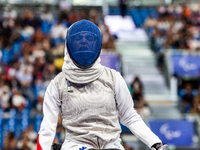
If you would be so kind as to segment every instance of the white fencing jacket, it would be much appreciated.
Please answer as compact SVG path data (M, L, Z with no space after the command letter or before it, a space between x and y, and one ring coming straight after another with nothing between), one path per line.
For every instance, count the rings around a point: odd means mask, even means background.
M100 65L100 57L93 66L88 70L82 70L75 66L69 57L66 48L65 51L65 60L62 72L58 76L63 76L62 80L58 85L58 79L54 78L50 83L45 94L43 106L43 111L44 117L40 129L37 141L37 149L50 150L55 136L59 112L61 111L64 126L66 130L66 138L73 141L81 143L82 142L88 143L94 146L94 148L103 148L104 145L115 140L120 137L121 131L118 120L125 126L129 128L131 132L149 147L156 143L161 143L161 141L149 128L135 110L132 98L124 80L120 73L106 67ZM67 83L66 79L75 84L72 88L73 92L78 94L64 93L64 98L61 96L64 88ZM111 96L105 100L106 101L114 99L115 104L111 105L113 101L109 101L108 103L103 103L99 102L102 96L107 97L102 88L111 93ZM85 83L88 88L82 89L80 85L84 85ZM97 86L99 90L94 91ZM67 101L66 103L63 103L63 99ZM71 100L75 100L75 102L70 103ZM107 114L102 114L105 110ZM91 107L93 111L89 111ZM91 139L86 138L91 136ZM87 103L83 102L87 101Z

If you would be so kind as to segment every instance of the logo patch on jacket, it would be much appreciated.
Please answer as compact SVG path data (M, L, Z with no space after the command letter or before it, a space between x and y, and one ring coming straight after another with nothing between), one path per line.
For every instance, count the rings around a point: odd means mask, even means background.
M84 147L84 145L81 149L80 147L79 150L84 150L88 147Z

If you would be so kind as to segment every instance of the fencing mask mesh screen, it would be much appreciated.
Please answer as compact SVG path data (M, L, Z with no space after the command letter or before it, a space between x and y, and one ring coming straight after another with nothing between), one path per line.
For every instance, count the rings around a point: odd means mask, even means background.
M80 68L87 68L91 67L99 56L101 49L101 41L102 43L101 34L99 28L93 23L89 21L85 20L81 20L73 24L69 29L67 35L67 42L68 52L70 56L70 57L75 64L76 65Z

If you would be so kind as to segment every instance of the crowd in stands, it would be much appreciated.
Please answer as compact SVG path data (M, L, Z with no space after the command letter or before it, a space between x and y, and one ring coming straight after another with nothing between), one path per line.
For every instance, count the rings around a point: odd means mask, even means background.
M164 72L165 68L165 57L164 53L166 50L170 50L176 53L182 53L184 52L189 54L194 52L197 54L200 49L200 3L184 3L182 4L160 5L157 10L157 18L151 16L151 15L147 18L145 22L144 27L150 39L151 44L151 48L157 56L157 64L161 72ZM200 114L200 99L199 95L200 91L200 84L198 84L198 87L195 87L191 84L187 84L177 93L180 97L181 101L181 111L184 113Z
M12 6L7 6L0 20L0 128L4 131L0 133L0 150L2 146L6 150L14 150L18 149L23 150L32 150L36 149L36 144L37 132L39 128L42 117L42 108L44 93L50 81L62 68L64 52L64 47L66 32L70 25L79 20L84 19L90 20L99 26L102 34L102 52L116 52L116 36L111 35L108 27L99 13L95 10L60 9L57 16L47 9L45 9L36 15L29 9L24 9L22 13L18 13ZM158 57L158 66L162 72L164 69L164 50L169 49L176 51L200 51L200 5L176 4L178 5L162 5L158 7L158 17L156 18L149 16L145 22L144 26L151 40L151 47L156 53ZM180 93L182 101L182 111L185 113L200 114L200 83L198 89L194 91L191 85L187 85ZM135 104L135 108L142 117L146 117L151 114L151 110L144 98L144 88L140 78L136 76L131 84L130 91ZM64 130L61 123L61 118L59 118L55 142L60 143L64 138Z
M65 37L68 27L75 22L82 19L86 19L91 21L99 26L101 30L103 39L102 48L105 51L110 51L115 52L115 42L116 38L109 33L109 28L103 21L100 14L95 10L84 10L60 9L57 16L47 9L40 12L39 15L34 14L30 9L24 9L22 13L18 13L12 6L7 6L0 20L0 114L0 128L2 129L0 133L0 147L4 147L5 150L9 149L10 150L18 149L23 150L35 150L38 127L42 118L42 108L44 93L51 79L56 76L57 73L61 71L63 62ZM58 124L57 134L62 134L63 129L60 120ZM64 136L60 135L54 139L58 142L63 139L57 138Z
M190 52L195 51L199 52L200 48L200 3L191 3L193 4L184 3L184 4L162 5L159 6L157 12L157 18L153 17L150 15L146 20L144 26L150 38L151 42L151 48L157 53L158 57L158 65L162 71L164 68L163 55L163 51L167 49L170 49L178 52L185 51Z

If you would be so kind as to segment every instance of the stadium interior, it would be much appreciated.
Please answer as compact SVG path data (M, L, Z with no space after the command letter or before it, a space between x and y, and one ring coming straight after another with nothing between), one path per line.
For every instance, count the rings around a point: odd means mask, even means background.
M82 19L86 19L91 21L98 25L102 33L102 52L100 56L102 64L120 72L125 80L135 103L134 107L154 133L155 133L162 139L163 143L169 145L169 150L200 150L200 2L196 0L89 0L0 0L0 150L35 150L37 135L43 117L42 110L42 106L45 90L52 78L61 70L63 62L63 55L66 32L69 26L75 22ZM126 150L147 150L150 149L146 146L125 127L121 124L122 130L121 136ZM65 135L61 119L59 117L56 135L54 142L58 143L62 143Z

